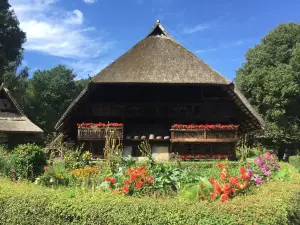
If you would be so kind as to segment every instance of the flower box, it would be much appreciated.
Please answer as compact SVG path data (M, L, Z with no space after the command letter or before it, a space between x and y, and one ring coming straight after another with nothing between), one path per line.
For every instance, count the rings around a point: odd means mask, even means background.
M78 131L78 140L103 140L106 138L107 132L111 132L111 133L114 137L115 138L119 139L123 139L123 124L121 123L106 123L108 124L102 123L79 123L78 125L77 123Z
M174 124L171 128L171 141L174 142L236 142L238 139L238 125L232 125L234 124L226 125L222 125L218 124L214 125L194 125Z

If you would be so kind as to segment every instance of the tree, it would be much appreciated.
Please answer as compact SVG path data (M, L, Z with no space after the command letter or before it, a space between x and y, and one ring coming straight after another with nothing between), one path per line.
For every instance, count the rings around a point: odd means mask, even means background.
M21 30L19 26L19 22L13 10L10 9L10 5L7 0L1 0L0 3L0 74L3 74L4 70L11 64L15 67L19 66L21 62L22 58L23 51L22 44L26 41L26 37L25 33Z
M246 53L246 61L241 68L237 69L236 83L238 87L265 118L266 122L266 130L262 138L264 143L269 143L273 146L281 146L289 144L299 145L300 141L300 49L300 24L292 23L281 24L276 28L268 33L266 37L262 38L261 43L257 45Z
M49 70L39 70L34 73L32 79L29 80L28 97L28 103L25 109L28 116L47 133L54 131L54 127L56 123L61 116L70 104L82 90L82 85L78 85L75 80L75 76L76 77L71 69L69 69L62 65L59 65L54 68Z

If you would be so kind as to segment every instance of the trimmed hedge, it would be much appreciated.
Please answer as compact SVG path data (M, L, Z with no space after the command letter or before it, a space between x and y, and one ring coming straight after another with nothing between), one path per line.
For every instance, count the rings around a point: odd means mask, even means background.
M300 171L300 156L292 156L288 158L290 159L289 160L290 164L294 166L298 171L299 173Z
M56 190L39 186L29 183L12 184L8 179L0 178L0 224L300 224L300 175L291 172L292 179L285 181L271 181L255 189L253 193L246 196L239 196L227 203L223 204L219 202L207 203L209 204L184 201L180 201L176 198L170 199L155 199L148 197L139 198L116 196L109 192L85 192L68 188L60 188Z

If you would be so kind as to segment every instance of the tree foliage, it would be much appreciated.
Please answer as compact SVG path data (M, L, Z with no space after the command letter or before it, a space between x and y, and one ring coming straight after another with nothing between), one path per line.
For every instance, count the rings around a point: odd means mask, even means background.
M4 71L6 67L13 63L16 67L21 63L23 50L22 46L26 39L25 33L21 30L19 26L19 22L13 10L10 9L10 5L7 0L1 0L0 3L0 75Z
M236 83L239 88L264 117L266 121L266 131L262 139L276 145L283 144L295 144L299 143L300 125L300 24L292 23L280 24L276 29L272 30L263 38L260 43L246 53L246 61L241 68L237 69Z
M25 108L27 115L38 125L46 132L50 132L54 131L55 124L70 104L83 89L83 85L75 81L75 76L72 70L63 65L59 65L49 70L37 70L33 75L32 79L29 80L29 86L27 92L27 98L28 102Z

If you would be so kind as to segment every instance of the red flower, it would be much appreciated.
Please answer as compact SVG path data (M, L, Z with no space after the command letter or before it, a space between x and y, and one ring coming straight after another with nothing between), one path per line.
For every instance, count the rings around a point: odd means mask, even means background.
M213 193L211 193L210 196L211 199L214 199L215 198L215 194Z
M222 191L219 183L217 182L215 182L214 185L214 193L218 195L221 194Z
M242 174L246 173L246 172L245 168L241 167L242 168L239 168L240 173Z
M111 178L110 177L106 177L105 181L106 180L108 182L112 181L111 180Z
M154 179L153 175L152 177L151 175L148 179L148 182L152 182Z
M226 179L227 176L226 173L222 172L220 173L220 177L222 180Z
M223 168L223 164L219 163L218 166L219 168Z
M242 179L246 181L250 179L249 178L246 174L243 173L241 176Z
M202 194L198 196L201 198L204 198L205 196L206 195Z
M209 180L210 183L213 184L214 184L214 179L211 177Z
M127 179L123 182L126 184L130 184L130 180L128 179Z
M222 202L226 202L228 199L228 195L224 194L222 195L221 196L221 200Z
M129 191L129 186L124 186L123 188L123 192L126 193Z
M234 177L230 177L229 182L229 183L233 185L237 183L238 183L239 179L238 181L238 178Z
M231 189L232 193L235 193L237 191L235 190L237 189L233 188Z
M143 182L139 181L136 183L136 187L139 188L141 188L143 184Z
M131 168L129 168L128 170L128 174L129 172L130 174L134 172L135 171Z
M116 178L112 178L110 182L112 183L110 184L115 184L116 180Z
M136 175L134 174L133 173L130 177L131 181L135 181L136 179Z
M204 188L206 186L204 184L200 184L200 188Z

